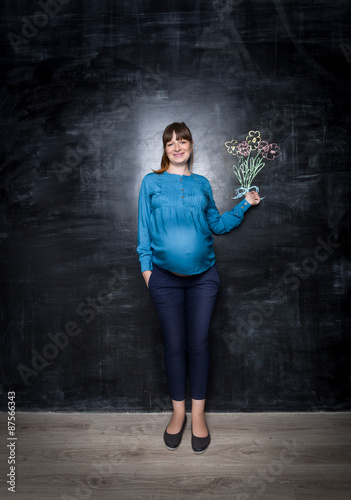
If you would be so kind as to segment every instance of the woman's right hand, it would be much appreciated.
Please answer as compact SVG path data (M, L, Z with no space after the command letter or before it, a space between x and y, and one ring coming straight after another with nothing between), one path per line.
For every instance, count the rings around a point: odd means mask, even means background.
M149 280L152 273L152 271L148 270L142 273L144 279L147 287L148 287Z

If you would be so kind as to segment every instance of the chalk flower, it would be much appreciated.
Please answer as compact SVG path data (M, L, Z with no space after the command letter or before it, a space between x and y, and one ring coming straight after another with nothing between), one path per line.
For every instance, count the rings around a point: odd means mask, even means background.
M258 154L260 154L265 157L264 155L268 153L269 149L269 145L267 141L260 141L259 145L258 146Z
M242 156L248 156L250 153L250 147L247 141L242 141L238 146L238 154Z
M251 150L256 150L261 140L260 131L253 131L251 130L246 138L246 141L249 145Z
M261 155L268 160L272 160L280 156L281 152L279 146L275 143L273 143L268 145L268 150Z
M227 148L228 153L235 155L239 154L238 153L238 145L236 140L232 140L225 143L225 145Z

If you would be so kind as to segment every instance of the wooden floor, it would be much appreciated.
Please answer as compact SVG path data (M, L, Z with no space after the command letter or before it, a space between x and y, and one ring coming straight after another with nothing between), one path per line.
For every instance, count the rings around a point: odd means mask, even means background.
M7 461L9 455L7 427L7 414L1 413L0 497L21 500L88 500L164 500L168 499L293 500L351 500L351 413L320 413L208 414L207 419L212 439L209 449L202 455L194 455L190 442L191 434L189 418L181 446L174 452L168 451L163 443L163 432L171 414L98 414L16 413L16 494L8 492L6 481L10 466Z

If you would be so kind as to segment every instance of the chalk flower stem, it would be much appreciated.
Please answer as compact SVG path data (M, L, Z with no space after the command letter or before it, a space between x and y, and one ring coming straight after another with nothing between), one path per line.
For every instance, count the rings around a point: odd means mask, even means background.
M238 165L233 166L234 172L238 179L241 186L245 188L249 188L251 186L252 182L255 177L265 165L263 159L257 154L254 158L239 156L238 159Z

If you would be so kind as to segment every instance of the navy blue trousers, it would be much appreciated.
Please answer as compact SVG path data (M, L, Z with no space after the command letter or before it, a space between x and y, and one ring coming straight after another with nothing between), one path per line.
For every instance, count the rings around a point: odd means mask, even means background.
M187 368L187 358L188 364L191 393L192 398L199 400L206 398L209 369L209 354L208 335L210 322L220 282L216 265L201 274L183 277L174 274L159 267L154 264L152 273L149 282L149 288L151 296L155 304L160 321L164 340L164 352L166 372L172 399L178 401L183 401L185 397L185 392Z

